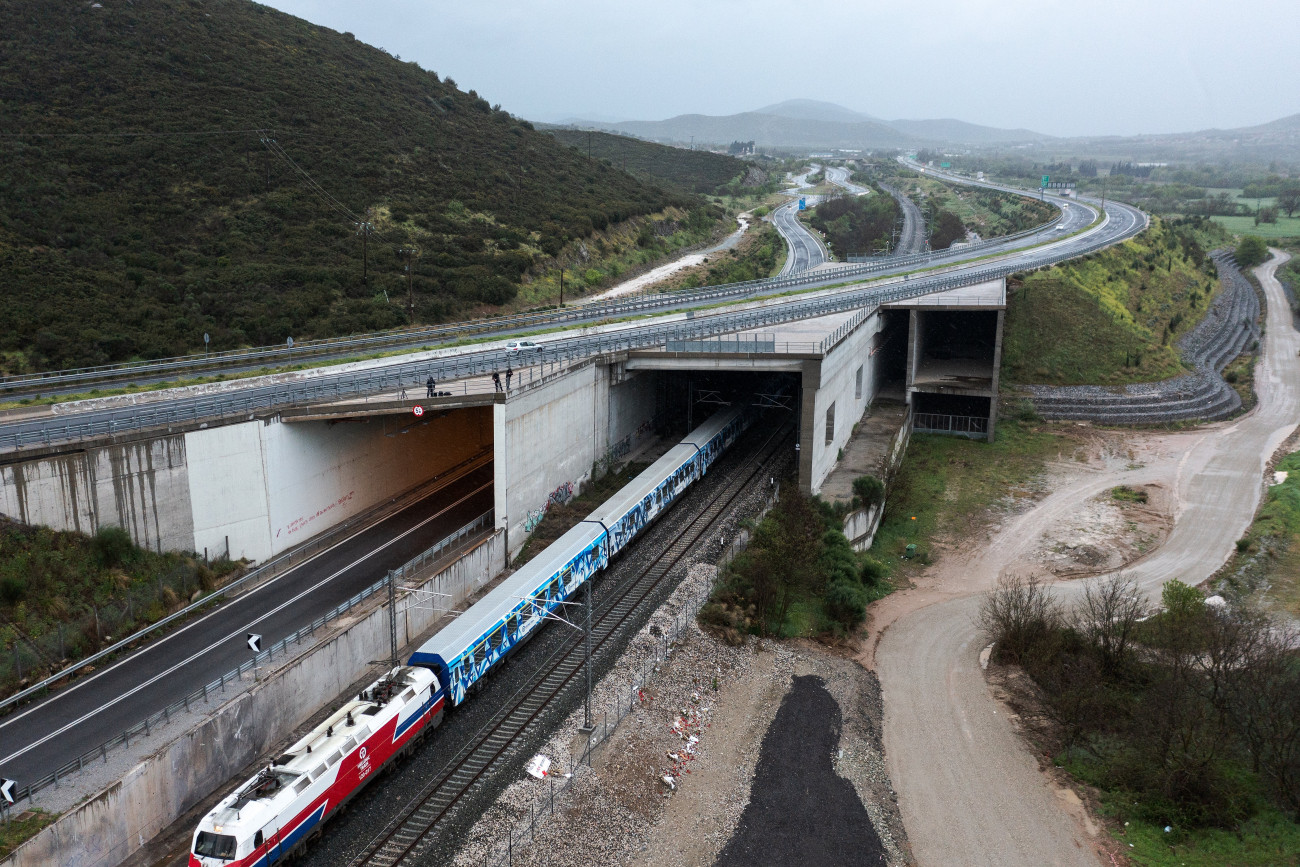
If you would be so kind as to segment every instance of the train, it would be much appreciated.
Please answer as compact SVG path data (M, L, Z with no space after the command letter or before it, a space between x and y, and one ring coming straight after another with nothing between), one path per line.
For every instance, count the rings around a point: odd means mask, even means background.
M441 721L446 711L466 701L484 677L533 635L547 617L606 566L713 465L752 422L750 410L733 408L718 411L607 501L492 590L414 652L404 665L393 668L338 709L280 756L224 798L200 821L191 841L188 867L271 867L301 847L339 807L352 798L392 760L410 749Z

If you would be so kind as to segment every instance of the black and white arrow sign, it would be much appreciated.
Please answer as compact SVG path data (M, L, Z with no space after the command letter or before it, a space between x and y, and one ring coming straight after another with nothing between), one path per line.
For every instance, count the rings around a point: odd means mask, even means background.
M261 649L261 635L254 633L248 633L246 639L248 647L255 653L260 653Z
M4 778L0 778L0 796L3 796L5 802L12 805L16 802L13 794L13 789L17 784L15 780Z

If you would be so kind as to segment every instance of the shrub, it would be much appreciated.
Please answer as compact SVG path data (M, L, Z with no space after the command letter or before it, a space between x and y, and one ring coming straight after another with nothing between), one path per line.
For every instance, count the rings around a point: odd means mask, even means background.
M1269 258L1268 248L1262 238L1255 236L1247 235L1240 240L1235 250L1234 254L1238 264L1244 268L1249 268L1259 265Z
M855 627L865 619L865 609L867 602L867 596L862 587L853 580L837 579L830 584L824 597L824 606L826 613L831 620L847 629Z
M981 605L978 621L987 639L996 643L996 655L1000 661L1024 664L1046 655L1053 643L1055 634L1063 624L1063 615L1058 603L1052 598L1048 589L1038 577L1005 576L999 580L997 588L988 595Z
M128 562L133 555L134 545L129 535L125 529L112 525L105 525L99 529L95 535L92 543L96 558L102 568L116 568Z
M869 509L883 502L885 494L884 486L881 481L872 476L864 475L853 480L852 487L855 495L861 500L863 508Z

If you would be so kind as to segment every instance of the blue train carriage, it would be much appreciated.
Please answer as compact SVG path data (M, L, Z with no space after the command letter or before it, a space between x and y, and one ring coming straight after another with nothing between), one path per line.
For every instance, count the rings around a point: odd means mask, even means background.
M608 532L609 540L608 556L612 558L622 550L690 485L701 477L720 453L733 442L745 425L743 413L737 410L725 410L715 414L591 514L586 520L596 522Z
M747 408L718 412L684 439L682 443L695 445L699 449L701 461L700 473L701 477L721 454L728 449L748 426L751 420L751 411Z
M555 612L582 582L589 579L608 563L608 554L604 530L597 524L583 522L568 531L531 561L503 581L452 623L435 635L412 655L407 664L434 669L453 705L462 703L473 686L495 665L526 640L550 612Z

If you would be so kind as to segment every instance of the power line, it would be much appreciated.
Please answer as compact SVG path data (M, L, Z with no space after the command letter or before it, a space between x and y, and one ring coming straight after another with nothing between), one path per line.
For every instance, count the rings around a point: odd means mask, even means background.
M352 222L357 223L363 222L363 218L353 212L345 205L332 195L286 153L276 140L264 134L260 139L261 143L273 154L282 160L297 172L309 189L314 192L327 204Z

